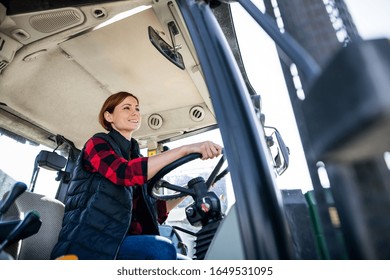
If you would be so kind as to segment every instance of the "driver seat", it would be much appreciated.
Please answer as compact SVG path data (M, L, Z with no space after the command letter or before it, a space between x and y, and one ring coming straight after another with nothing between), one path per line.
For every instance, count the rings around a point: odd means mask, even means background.
M39 212L42 224L38 232L31 236L7 247L5 251L9 254L16 260L49 260L52 249L57 242L59 233L62 226L62 221L65 207L63 203L57 200L44 195L31 192L25 192L17 198L15 202L3 216L3 220L21 220L27 212L34 210ZM7 193L3 196L6 197Z

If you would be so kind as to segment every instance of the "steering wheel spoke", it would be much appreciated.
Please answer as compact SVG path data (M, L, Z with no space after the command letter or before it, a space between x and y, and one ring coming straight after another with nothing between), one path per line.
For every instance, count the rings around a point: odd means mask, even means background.
M195 197L197 194L196 190L190 188L186 186L180 186L172 184L162 179L168 173L182 165L183 165L193 160L202 158L200 153L192 153L177 160L167 165L158 172L148 183L148 191L149 195L161 200L170 200L182 197L189 196ZM212 172L209 177L206 183L208 189L210 189L213 184L222 177L228 173L227 168L224 172L219 173L222 166L225 161L225 157L223 153L221 158ZM164 190L169 190L174 191L171 193L165 193Z
M195 194L194 190L189 189L183 186L180 186L172 184L165 180L160 179L155 185L153 189L153 196L160 199L171 200L169 199L174 199L182 197L189 195L193 196ZM173 191L174 191L174 193L168 194L160 194L160 189L167 189Z
M206 184L208 188L209 190L213 184L214 184L219 172L225 161L225 156L222 152L222 156L221 158L217 164L207 180Z

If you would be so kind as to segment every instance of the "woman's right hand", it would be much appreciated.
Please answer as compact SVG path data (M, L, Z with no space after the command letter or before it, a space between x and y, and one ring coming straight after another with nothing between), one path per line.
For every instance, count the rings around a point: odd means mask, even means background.
M199 153L202 155L201 159L205 160L214 158L219 156L222 152L222 147L219 145L210 141L205 141L196 143L184 145L180 147L169 150L157 155L149 157L148 161L148 165L147 180L151 179L160 169L178 159L189 154L194 153Z
M187 145L188 149L188 154L193 153L198 153L202 154L202 158L203 160L210 159L217 157L222 154L222 147L219 145L211 141L203 141L205 142L200 142Z

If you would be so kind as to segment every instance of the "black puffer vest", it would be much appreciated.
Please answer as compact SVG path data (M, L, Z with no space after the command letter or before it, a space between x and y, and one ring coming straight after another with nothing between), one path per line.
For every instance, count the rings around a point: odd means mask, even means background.
M121 244L128 231L132 217L133 195L133 188L120 186L116 185L97 173L91 173L84 170L82 159L84 147L77 160L75 171L74 170L65 205L65 211L62 228L59 237L59 239L52 252L51 257L54 259L63 255L70 254L75 254L80 259L98 260L99 259L115 259ZM159 234L156 213L155 200L146 193L146 184L142 186L142 192L150 214L150 219L155 227L155 234ZM118 155L122 155L119 145L114 140L109 134L99 133L93 137L100 137L110 144L110 145Z

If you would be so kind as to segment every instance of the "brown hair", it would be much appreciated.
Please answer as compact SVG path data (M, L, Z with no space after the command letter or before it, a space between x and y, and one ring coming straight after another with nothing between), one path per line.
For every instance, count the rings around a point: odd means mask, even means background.
M104 114L106 111L112 114L116 106L121 103L124 99L128 97L132 97L136 99L138 104L139 104L139 100L136 96L132 94L127 92L122 91L117 93L116 93L109 96L103 104L98 116L99 122L102 126L102 127L108 131L112 130L111 124L104 118Z

